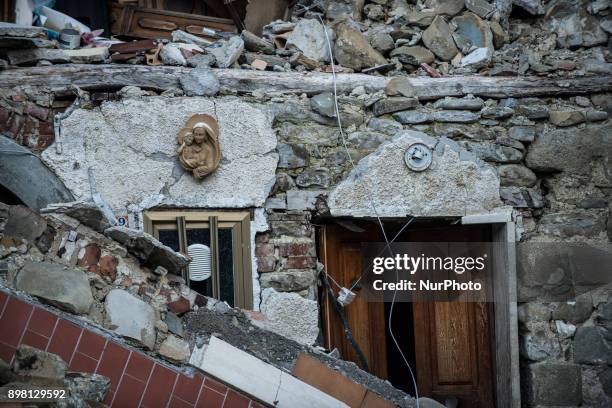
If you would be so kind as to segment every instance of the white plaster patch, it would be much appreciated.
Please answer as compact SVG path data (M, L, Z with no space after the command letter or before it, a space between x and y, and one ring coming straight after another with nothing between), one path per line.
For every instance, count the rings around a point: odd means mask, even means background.
M396 217L415 216L419 217L440 216L464 216L470 214L488 213L502 205L499 196L499 180L494 167L476 158L449 139L435 139L421 132L411 131L404 131L390 141L384 143L373 153L363 158L344 180L333 189L329 196L328 205L333 216L367 216ZM404 159L405 150L412 144L417 142L424 143L434 150L432 164L427 170L420 172L411 171L405 164Z
M63 154L58 154L53 146L45 151L42 156L44 163L53 170L77 199L89 199L90 191L87 170L92 168L98 190L114 211L121 212L135 204L142 210L160 204L195 207L261 207L274 181L278 156L274 151L277 141L271 126L272 118L265 110L232 97L214 99L206 98L178 98L150 97L139 99L128 99L117 102L104 102L100 108L89 110L79 109L62 122ZM200 182L182 171L176 158L176 134L191 115L205 113L217 118L220 126L221 164L216 172Z
M318 305L316 301L304 298L297 293L287 292L278 292L271 288L267 288L262 293L261 311L265 317L264 326L265 328L302 344L312 345L316 340L319 332L318 321Z

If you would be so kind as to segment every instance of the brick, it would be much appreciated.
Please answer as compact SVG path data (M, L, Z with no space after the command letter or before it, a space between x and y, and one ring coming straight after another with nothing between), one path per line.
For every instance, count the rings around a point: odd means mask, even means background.
M165 407L169 401L178 374L169 369L157 364L155 364L154 368L144 394L142 401L142 405L149 407Z
M167 303L167 305L168 309L177 315L180 316L189 311L190 309L190 305L189 300L184 297L181 296L177 301Z
M114 343L109 341L106 346L101 358L97 371L97 373L105 376L109 378L111 382L110 390L116 390L127 363L129 356L129 351L126 349Z
M99 266L98 273L103 277L109 277L112 282L116 279L117 273L118 259L114 256L106 255L108 256L102 256L99 260Z
M41 107L31 102L27 102L25 106L25 113L34 117L41 120L46 120L49 116L49 109Z
M250 403L250 399L232 390L229 390L224 403L223 408L249 408Z
M273 257L261 257L257 258L257 271L261 273L264 272L270 272L275 270L276 268L276 259Z
M49 338L52 334L58 319L57 316L41 308L36 307L33 313L28 326L29 330L30 330L38 334Z
M76 348L82 329L71 323L65 320L60 319L55 330L47 351L59 355L64 361L69 362Z
M10 297L5 307L2 320L0 320L0 341L9 346L15 347L19 345L21 337L25 330L27 322L30 317L33 307L13 297Z
M203 387L200 397L196 406L198 408L223 408L223 403L225 399L225 394L221 394L212 389L205 387Z
M180 375L175 388L174 394L183 400L190 403L195 404L196 401L204 380L202 376L198 375L194 375L193 378L188 377L185 375Z
M291 256L295 256L314 255L314 245L311 243L291 243L279 245L279 251L280 255L284 257Z
M316 265L316 257L298 256L295 257L291 257L287 258L285 266L288 269L303 269L314 268Z
M262 244L256 244L255 255L259 257L262 256L273 256L275 251L275 247L274 244L264 243L260 243Z
M144 382L146 382L152 369L154 364L152 360L137 352L132 352L125 373L130 375L135 378Z

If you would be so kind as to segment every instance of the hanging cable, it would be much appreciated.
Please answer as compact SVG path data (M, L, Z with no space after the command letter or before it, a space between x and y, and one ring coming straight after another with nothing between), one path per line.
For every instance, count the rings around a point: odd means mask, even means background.
M317 16L323 27L328 48L332 74L334 105L339 131L346 154L353 169L356 167L347 145L341 121L338 101L337 88L337 80L336 76L333 52L327 28L320 15ZM415 391L416 406L419 408L419 394L415 376L412 369L399 344L392 330L391 324L393 312L397 291L395 289L391 305L388 322L388 329L391 337L404 362L409 370ZM390 247L390 243L387 236L385 229L376 207L370 190L368 186L364 184L370 205L376 217L386 244L385 248L389 250L391 256L394 256L393 252ZM396 268L396 280L399 280L399 273ZM412 222L413 217L406 225Z

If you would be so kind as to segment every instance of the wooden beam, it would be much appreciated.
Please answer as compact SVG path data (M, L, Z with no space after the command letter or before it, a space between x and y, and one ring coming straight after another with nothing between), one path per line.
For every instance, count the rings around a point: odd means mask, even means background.
M179 78L190 72L191 68L166 66L69 64L40 67L19 68L0 71L0 88L9 88L27 85L51 88L60 91L68 91L74 84L86 90L110 90L129 85L161 91L171 88L180 88ZM464 96L470 94L483 97L500 98L510 97L565 96L612 91L612 75L600 75L588 77L557 79L531 76L527 77L452 76L439 78L421 77L408 77L419 99L424 100L438 99L447 96ZM290 72L274 72L228 69L214 69L222 87L242 93L257 91L276 93L306 93L310 95L332 90L332 74L317 72L304 73ZM347 93L358 86L363 86L370 92L383 91L391 78L387 77L359 74L337 74L337 88L339 93Z

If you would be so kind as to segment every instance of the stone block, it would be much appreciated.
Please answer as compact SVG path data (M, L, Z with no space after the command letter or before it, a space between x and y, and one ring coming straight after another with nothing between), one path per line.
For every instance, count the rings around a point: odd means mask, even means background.
M126 291L118 289L113 289L107 295L105 301L105 306L107 322L107 326L113 330L119 335L130 338L139 342L151 350L154 348L156 336L155 325L157 318L153 307Z
M581 369L579 365L571 364L553 363L544 362L532 364L526 370L527 380L530 384L530 388L527 393L529 403L534 405L553 406L576 406L582 404L582 392Z
M303 298L299 295L294 293L284 293L278 292L271 288L267 288L262 293L262 302L260 307L261 311L265 317L264 327L300 343L310 345L316 341L319 332L318 319L318 306L316 301Z
M577 363L592 364L612 364L612 338L606 338L606 331L604 328L595 326L582 326L577 331L574 338L574 359Z

